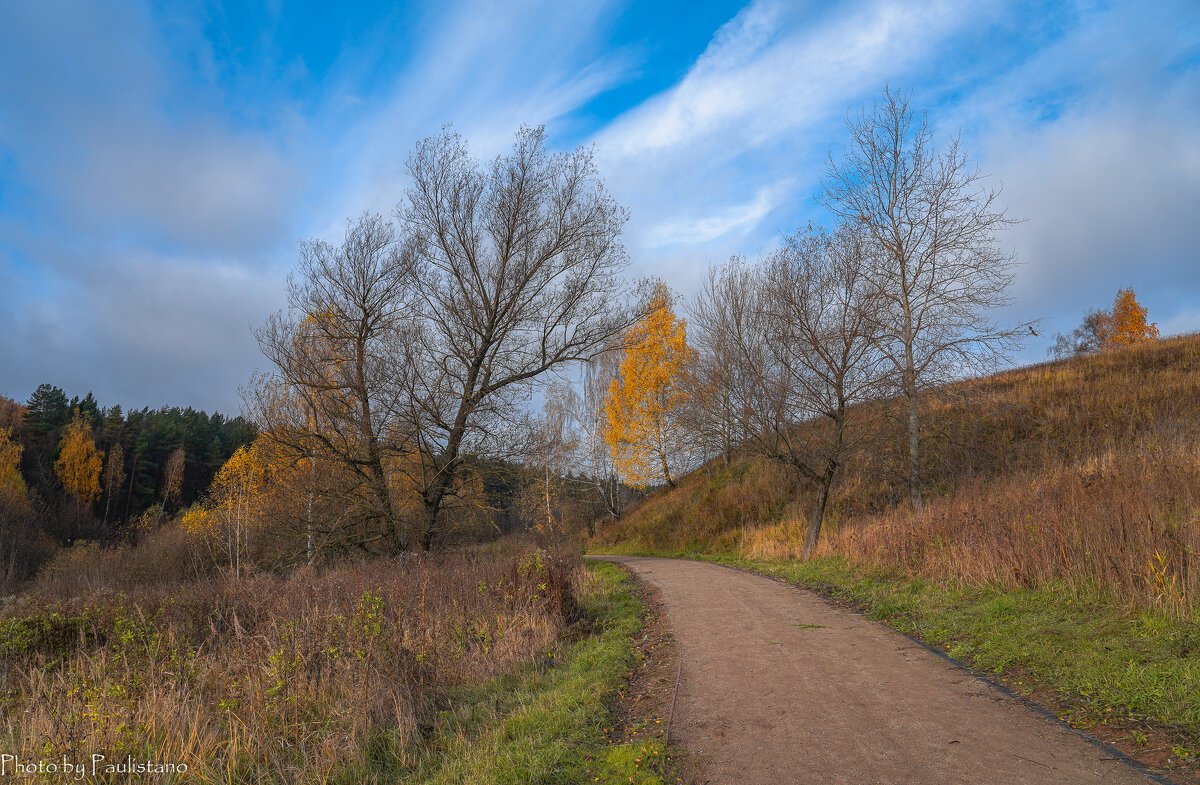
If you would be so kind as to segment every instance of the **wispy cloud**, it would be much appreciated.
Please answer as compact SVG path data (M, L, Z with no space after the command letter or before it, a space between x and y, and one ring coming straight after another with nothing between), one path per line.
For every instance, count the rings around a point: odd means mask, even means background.
M727 158L843 113L847 102L902 72L969 19L976 24L987 14L986 4L975 4L969 11L962 3L940 2L916 4L884 0L817 13L800 5L772 0L757 0L718 31L711 44L679 84L618 119L598 137L598 142L612 158L625 159L664 154L674 158L687 156L697 146Z
M794 229L812 209L810 201L825 156L849 107L867 101L889 80L902 78L963 25L989 16L989 3L967 8L957 3L914 4L878 1L820 9L770 0L759 0L743 9L717 32L708 47L677 85L621 115L595 136L603 168L615 191L631 203L634 217L630 227L630 246L647 271L656 264L666 246L691 242L702 255L673 284L689 292L708 263L736 252L755 253L773 244L775 235Z
M789 183L783 182L759 190L757 194L750 202L730 206L704 215L673 219L653 227L648 233L647 244L650 248L683 244L706 243L733 233L740 233L755 227L780 204L788 190Z
M388 210L401 199L404 187L403 164L415 141L452 122L478 157L489 158L510 146L520 125L562 125L566 116L627 77L632 64L628 52L602 50L598 36L607 18L615 13L616 4L603 2L581 5L540 2L511 3L502 7L481 0L449 6L412 54L412 66L396 76L361 122L341 133L331 169L344 175L331 183L337 193L325 202L328 221L323 230L364 209Z
M1185 2L1147 8L1137 3L1066 7L1041 20L1032 6L1010 3L920 5L868 1L819 11L763 0L745 8L715 35L710 45L677 85L623 114L596 136L606 174L633 206L630 245L646 271L665 264L673 271L672 285L689 292L707 265L732 253L760 254L781 234L822 213L812 202L827 152L836 154L845 137L844 114L874 101L884 84L914 89L916 104L928 106L941 138L960 130L973 158L1002 186L1011 215L1027 220L1000 238L1021 260L1012 316L1049 316L1049 329L1068 329L1087 308L1107 304L1119 286L1134 285L1167 325L1189 324L1200 282L1200 225L1189 218L1200 211L1200 11ZM1024 359L1040 358L1046 347L1030 345ZM786 172L788 188L774 190Z

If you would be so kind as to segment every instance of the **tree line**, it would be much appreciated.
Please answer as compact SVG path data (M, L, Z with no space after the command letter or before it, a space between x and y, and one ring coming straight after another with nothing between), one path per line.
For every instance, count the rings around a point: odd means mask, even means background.
M844 466L869 447L873 416L895 416L902 422L903 481L912 507L922 507L921 400L944 383L989 369L1016 349L1035 324L998 325L992 316L1009 298L1015 260L998 248L997 235L1013 223L955 138L939 145L926 114L911 107L908 93L886 90L878 102L850 118L844 154L829 157L816 199L830 217L830 227L809 224L762 258L715 265L686 309L690 322L676 315L677 298L661 280L629 281L620 235L628 216L600 181L590 149L551 153L542 128L521 128L510 150L482 163L450 127L418 143L405 163L410 185L389 216L367 213L349 222L340 241L306 240L288 284L288 305L255 332L268 366L244 389L244 407L256 433L205 465L214 483L183 513L183 528L210 558L237 573L250 563L307 563L340 553L421 551L506 529L588 530L653 485L674 485L683 472L743 450L777 462L815 492L807 529L807 550L817 542L830 495ZM136 492L143 502L171 487L143 481Z
M957 139L938 146L928 116L912 107L907 93L885 90L879 102L848 119L849 141L840 157L829 156L816 200L831 217L831 228L811 224L785 238L778 249L755 261L736 258L711 268L697 295L686 306L690 323L674 315L675 297L659 282L645 301L639 321L609 348L607 390L595 414L613 459L609 472L635 485L674 484L680 473L716 458L728 461L735 450L760 456L784 466L799 484L815 490L807 527L805 554L816 546L833 486L842 470L879 431L872 419L887 415L902 420L905 487L913 509L922 507L921 399L949 381L991 369L1033 332L1034 322L998 325L991 314L1008 304L1015 260L997 246L998 233L1014 223L997 204L998 194L968 161Z
M270 370L254 379L247 400L271 465L288 468L297 542L372 549L428 549L495 513L482 489L500 461L526 466L528 520L563 526L562 499L584 500L597 512L619 515L625 486L673 485L680 472L739 448L780 462L818 490L809 525L809 545L815 543L837 473L862 445L864 401L897 400L905 425L906 482L912 506L922 506L919 397L941 384L993 366L1032 331L1032 323L998 326L990 315L1008 302L1014 262L996 243L997 233L1012 224L956 139L938 146L926 114L913 109L907 93L885 90L880 100L849 119L846 152L828 160L817 200L832 218L832 229L810 224L762 259L715 266L689 309L695 334L690 345L669 288L657 280L630 286L620 275L629 262L618 237L628 215L605 191L588 150L548 153L542 129L522 128L511 151L481 165L450 128L417 144L406 165L412 185L389 217L367 214L349 224L342 242L307 241L289 286L289 306L257 331ZM544 402L540 418L529 413L536 393Z
M222 465L240 447L251 442L257 433L253 424L241 417L230 418L189 408L170 407L124 411L120 405L102 407L92 394L69 398L61 388L42 383L24 404L0 397L0 525L4 527L2 566L7 579L29 574L57 547L81 539L110 540L131 535L137 520L152 524L195 502L203 494Z
M998 325L990 315L1009 303L1015 260L997 247L997 234L1014 223L997 204L998 192L985 187L984 176L968 162L956 138L938 148L927 115L912 108L907 94L886 89L880 101L847 121L850 139L841 158L829 157L816 199L833 219L831 229L812 224L784 238L780 248L753 262L738 258L712 267L695 297L685 305L691 323L674 315L675 297L661 281L654 288L640 320L623 335L607 365L607 392L595 413L613 458L608 471L634 485L674 485L680 473L716 459L728 463L735 450L771 460L789 471L796 486L813 489L803 553L807 556L817 544L832 490L843 468L867 450L880 451L881 433L903 433L901 477L914 511L923 506L921 403L949 382L986 372L1018 348L1037 322ZM1109 311L1092 310L1072 335L1059 335L1051 354L1068 357L1157 338L1159 333L1131 289L1121 289Z

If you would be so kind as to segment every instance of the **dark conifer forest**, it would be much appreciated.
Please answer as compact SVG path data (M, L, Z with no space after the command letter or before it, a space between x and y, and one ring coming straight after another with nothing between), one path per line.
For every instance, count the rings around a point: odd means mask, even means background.
M106 407L91 394L69 397L62 388L42 383L24 404L0 395L0 440L13 458L4 483L24 488L21 494L1 494L0 525L4 535L2 575L9 581L24 579L56 548L83 539L106 542L137 537L138 521L150 526L193 503L206 489L224 462L240 447L254 441L256 426L242 418L174 406L125 410L117 403ZM83 480L69 476L69 450L84 453L93 465ZM80 440L68 447L66 435L74 422L82 425Z

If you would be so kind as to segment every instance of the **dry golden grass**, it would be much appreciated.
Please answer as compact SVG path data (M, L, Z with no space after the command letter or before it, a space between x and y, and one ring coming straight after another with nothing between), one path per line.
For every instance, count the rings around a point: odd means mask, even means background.
M1137 606L1157 605L1190 613L1200 606L1200 336L1185 336L1072 360L1021 369L939 390L924 401L923 466L927 506L917 515L903 502L899 424L884 422L872 436L872 446L845 471L817 555L841 555L861 563L897 569L906 574L1013 586L1065 581L1107 590ZM806 495L775 468L744 458L710 478L697 471L674 492L655 495L624 520L602 530L597 542L663 550L733 550L750 559L796 558L802 550Z
M205 781L240 782L356 781L383 773L378 761L408 762L418 753L422 730L434 721L447 687L482 680L549 650L573 615L576 561L530 549L514 554L470 554L346 565L320 574L302 571L285 578L265 574L239 581L216 579L73 598L57 596L53 584L9 602L0 619L7 629L0 661L3 690L0 719L3 747L25 760L88 760L91 754L188 763L193 776Z

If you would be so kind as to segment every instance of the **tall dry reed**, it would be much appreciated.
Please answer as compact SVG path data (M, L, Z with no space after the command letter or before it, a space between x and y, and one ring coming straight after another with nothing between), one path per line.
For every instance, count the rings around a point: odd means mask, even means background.
M215 579L124 593L105 592L81 597L55 597L52 586L10 602L0 619L8 634L0 637L3 747L25 760L88 759L93 754L189 764L191 776L213 781L354 781L380 759L404 762L418 752L422 731L435 720L445 689L459 682L481 680L549 650L572 615L576 562L536 550L502 556L473 554L351 564L319 574L303 571L284 578L264 574L240 581Z

